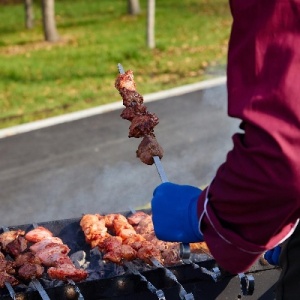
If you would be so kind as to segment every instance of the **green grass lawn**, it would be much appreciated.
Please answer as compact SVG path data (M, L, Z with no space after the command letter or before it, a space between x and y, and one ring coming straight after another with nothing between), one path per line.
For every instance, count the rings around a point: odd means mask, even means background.
M56 0L56 13L57 27L61 40L54 44L44 42L42 30L40 9L37 2L34 8L35 18L35 27L31 30L24 29L24 5L9 5L0 7L0 19L6 21L0 23L0 128L6 127L121 100L113 85L117 73L117 63L122 63L125 69L130 69L134 71L138 92L144 94L202 80L208 77L207 69L226 64L227 45L231 22L231 18L227 0L172 0L156 1L156 48L151 50L146 47L146 0L140 0L143 12L138 16L127 16L127 0Z

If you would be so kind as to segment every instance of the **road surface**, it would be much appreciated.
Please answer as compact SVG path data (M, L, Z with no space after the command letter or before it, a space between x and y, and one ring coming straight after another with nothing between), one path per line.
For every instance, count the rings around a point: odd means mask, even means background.
M0 139L0 196L1 202L0 219L2 225L13 225L77 217L84 213L102 213L127 211L131 208L139 208L150 202L153 190L161 182L154 166L145 165L137 158L135 152L141 139L128 138L128 130L129 122L120 118L121 108L109 112ZM223 162L227 152L232 146L231 136L238 128L239 121L227 118L226 90L225 84L188 93L178 96L166 97L158 101L147 103L148 110L158 115L160 122L155 131L158 140L165 152L162 163L170 181L183 184L195 185L201 187L210 182L219 164Z

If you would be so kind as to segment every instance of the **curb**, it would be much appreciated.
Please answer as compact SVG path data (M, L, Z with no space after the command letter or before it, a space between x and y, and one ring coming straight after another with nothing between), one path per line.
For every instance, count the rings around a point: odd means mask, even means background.
M35 130L81 119L92 116L123 108L122 101L112 103L71 113L36 121L3 129L0 130L0 139L19 134L24 133ZM190 84L159 92L148 94L144 96L144 103L151 102L161 100L165 98L177 96L195 91L213 87L221 85L226 83L226 76L213 79L202 81L198 83Z

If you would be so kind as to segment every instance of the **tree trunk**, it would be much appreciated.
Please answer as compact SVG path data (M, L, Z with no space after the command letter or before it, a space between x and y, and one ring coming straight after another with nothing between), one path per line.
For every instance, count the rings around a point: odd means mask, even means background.
M128 2L128 14L133 15L138 15L140 12L140 5L139 0L127 0Z
M33 22L34 18L33 9L33 5L32 0L24 0L25 10L25 26L28 30L29 29L33 28Z
M42 9L43 25L45 40L51 42L55 42L59 40L59 36L57 32L56 25L55 17L54 0L42 0Z
M147 11L147 46L151 49L155 48L155 0L148 0Z

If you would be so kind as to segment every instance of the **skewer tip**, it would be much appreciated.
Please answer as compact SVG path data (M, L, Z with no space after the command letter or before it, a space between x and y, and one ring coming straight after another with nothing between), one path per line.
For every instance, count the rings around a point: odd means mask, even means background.
M117 66L118 66L118 69L120 74L124 74L125 72L123 67L119 62Z

